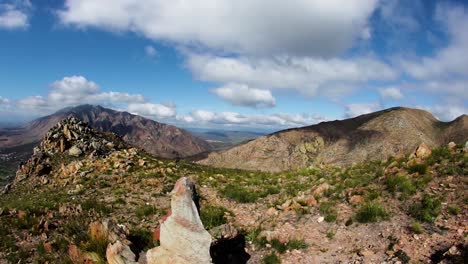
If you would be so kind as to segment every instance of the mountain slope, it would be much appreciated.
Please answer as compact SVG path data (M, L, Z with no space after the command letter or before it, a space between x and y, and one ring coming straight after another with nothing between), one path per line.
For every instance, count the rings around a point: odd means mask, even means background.
M413 151L422 141L431 148L452 141L463 144L468 138L468 116L464 115L451 122L446 123L439 121L426 111L399 107L393 108L340 121L323 122L316 125L286 130L274 133L224 151L209 154L207 158L198 162L202 164L222 167L269 171L279 171L299 169L318 164L324 164L347 165L364 161L384 159L392 155Z
M153 155L166 158L175 158L191 156L210 149L209 143L192 135L188 132L171 125L161 123L139 116L125 112L121 112L101 107L101 106L84 105L65 109L48 116L37 119L31 122L24 127L19 129L0 130L0 148L6 148L39 141L51 127L66 117L72 116L88 123L93 128L102 131L115 133L123 138L127 142L131 144L142 148Z

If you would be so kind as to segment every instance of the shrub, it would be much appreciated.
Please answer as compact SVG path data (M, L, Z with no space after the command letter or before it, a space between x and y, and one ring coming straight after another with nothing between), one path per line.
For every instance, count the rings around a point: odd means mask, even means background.
M146 216L153 215L157 213L157 209L153 206L149 205L145 205L138 207L135 212L138 217L141 218L145 217Z
M331 230L327 232L327 236L329 239L333 239L335 235L334 231L332 230Z
M449 205L447 208L447 210L450 214L455 215L457 215L461 213L461 208L457 205Z
M200 213L200 217L202 222L204 226L207 230L221 225L227 223L226 215L224 214L229 213L231 213L226 208L218 206L209 205L202 208L201 207Z
M418 222L412 222L411 225L411 231L415 233L416 234L421 234L423 233L423 229L420 223Z
M278 253L282 254L285 253L287 249L287 245L281 242L277 239L272 239L270 243L273 249L274 248Z
M385 219L389 216L388 215L385 210L380 204L373 202L369 202L367 203L362 205L358 210L355 215L356 220L361 223L365 223L376 222L380 220L381 219Z
M420 221L429 222L433 222L438 215L440 214L441 210L441 201L438 199L432 196L425 194L422 199L421 202L410 207L410 214L415 218Z
M422 175L426 174L428 167L428 165L423 163L419 164L414 164L408 167L407 170L408 172L412 174L413 173L419 173L417 174Z
M387 178L386 185L388 190L392 193L401 192L406 195L411 194L412 194L416 191L416 187L412 184L414 183L406 176L392 175Z
M263 264L281 264L281 261L279 257L273 252L268 255L265 256L262 261Z
M291 239L290 241L289 239L288 245L287 243L288 248L293 250L296 249L304 249L308 247L307 243L302 239Z
M333 201L329 201L321 203L320 202L319 211L325 215L325 221L329 222L333 222L336 221L337 217L337 213L335 207L335 202Z

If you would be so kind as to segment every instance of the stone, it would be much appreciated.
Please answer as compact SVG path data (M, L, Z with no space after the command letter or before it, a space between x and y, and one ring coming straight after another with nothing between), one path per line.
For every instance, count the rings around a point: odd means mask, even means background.
M317 196L322 196L323 193L331 188L331 187L328 183L324 182L314 188L311 193L312 195Z
M131 250L129 246L122 243L122 242L118 240L114 243L109 243L106 250L106 255L107 263L110 264L136 264L136 256Z
M69 150L69 154L73 156L77 156L77 157L81 155L83 153L81 149L80 148L76 146L72 146Z
M325 218L322 216L318 218L317 221L319 223L323 222Z
M350 204L355 205L361 204L364 200L364 197L360 195L354 195L352 196L351 196L349 200Z
M454 150L456 147L456 143L452 141L450 142L449 142L447 146L449 150Z
M431 155L432 151L431 150L425 143L421 143L416 149L412 155L413 158L419 158L423 159L426 158Z
M466 141L464 147L463 151L464 149L464 152L468 152L468 141Z
M167 264L172 263L177 264L202 263L211 263L210 249L211 241L211 236L205 229L200 219L195 201L196 194L194 182L185 177L181 177L176 183L174 189L171 193L171 215L161 224L160 231L160 246L149 250L146 254L146 260L148 264Z

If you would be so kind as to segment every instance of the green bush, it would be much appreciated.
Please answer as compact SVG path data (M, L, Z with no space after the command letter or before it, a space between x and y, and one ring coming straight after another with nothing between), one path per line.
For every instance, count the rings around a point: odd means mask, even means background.
M281 264L281 261L279 257L273 252L268 255L267 255L262 259L262 263L265 264Z
M414 164L408 167L407 170L408 172L412 174L413 173L418 173L419 175L423 175L427 173L428 165L423 163L419 164Z
M290 239L287 245L289 249L293 250L295 249L299 250L300 249L304 249L308 247L307 243L302 239Z
M285 244L281 242L277 239L272 239L270 243L273 249L274 248L278 253L282 254L286 252L287 248L287 244Z
M210 229L221 225L227 223L226 214L227 213L231 213L226 208L218 206L208 205L209 206L202 207L200 213L200 217L205 229L209 230Z
M375 202L370 202L363 204L358 210L355 215L356 220L361 223L365 223L376 222L382 219L387 219L388 215L384 208L379 204Z
M457 205L449 205L447 208L447 210L450 214L455 215L457 215L461 213L461 208Z
M392 175L387 178L386 183L387 189L392 193L400 192L406 195L411 194L412 194L416 191L416 187L412 184L414 183L406 176Z
M421 202L410 207L410 214L415 218L420 221L429 222L433 222L438 215L440 214L441 210L441 202L438 198L425 194L422 199Z
M420 223L418 222L412 222L411 225L411 231L415 233L416 234L421 234L423 233L423 229Z
M325 215L325 221L328 222L332 222L336 221L337 217L337 213L335 208L335 204L337 204L333 201L326 201L328 202L324 202L320 203L319 210L321 213Z
M145 205L138 207L135 212L138 217L141 218L145 217L146 216L153 215L157 213L157 209L153 206L149 205Z

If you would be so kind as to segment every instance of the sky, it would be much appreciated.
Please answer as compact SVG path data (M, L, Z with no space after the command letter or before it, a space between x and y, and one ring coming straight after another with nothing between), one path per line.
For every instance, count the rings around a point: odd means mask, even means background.
M464 1L394 0L295 0L283 1L261 0L25 0L0 0L0 121L9 122L28 121L66 107L89 103L137 114L159 121L185 127L265 129L279 129L309 125L324 121L347 118L395 106L403 106L428 110L441 121L449 121L468 112L468 3Z

